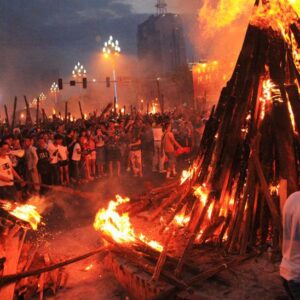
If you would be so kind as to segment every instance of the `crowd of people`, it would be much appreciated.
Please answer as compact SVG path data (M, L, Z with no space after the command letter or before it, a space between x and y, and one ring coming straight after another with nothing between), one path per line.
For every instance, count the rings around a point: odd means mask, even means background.
M137 114L133 117L129 115L118 115L111 113L105 117L98 118L92 115L88 120L79 119L75 122L64 122L57 118L39 126L27 125L17 127L10 131L8 127L2 126L0 138L0 191L3 198L16 200L22 197L24 190L31 194L42 193L47 190L47 186L54 185L76 185L94 180L97 178L119 176L123 173L131 174L135 177L143 177L144 172L155 172L164 173L167 179L177 175L176 166L176 158L182 154L192 155L198 149L204 126L202 118L197 114L186 116L181 113L175 113L148 115Z

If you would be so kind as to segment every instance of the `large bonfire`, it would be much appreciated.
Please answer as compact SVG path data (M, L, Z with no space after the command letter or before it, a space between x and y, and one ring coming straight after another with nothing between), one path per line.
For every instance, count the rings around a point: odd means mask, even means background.
M281 208L287 195L296 191L299 179L298 171L300 164L299 158L300 106L299 90L300 82L300 36L298 16L292 5L297 5L296 1L277 0L261 1L257 0L241 52L232 76L222 91L218 104L213 108L205 130L197 158L189 170L184 171L179 182L152 191L130 207L136 212L150 207L149 221L164 219L160 232L167 236L179 226L184 227L186 239L182 239L184 244L176 270L178 275L194 244L209 243L220 246L228 252L245 253L251 248L268 244L276 249L280 247L281 233ZM117 243L133 243L137 238L131 225L129 215L120 215L115 208L123 201L118 197L116 202L111 202L107 210L103 209L98 213L95 223L95 228L114 238Z

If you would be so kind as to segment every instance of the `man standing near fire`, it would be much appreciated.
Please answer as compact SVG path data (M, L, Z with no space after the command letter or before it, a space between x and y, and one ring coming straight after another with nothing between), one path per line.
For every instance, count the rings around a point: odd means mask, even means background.
M166 130L163 136L162 141L162 149L161 153L162 157L164 152L165 153L167 158L168 158L168 165L167 169L166 178L169 179L171 175L175 176L177 175L176 168L176 164L175 147L179 149L182 149L182 147L176 140L172 131L172 127L171 123L170 123L166 125Z
M280 268L280 274L284 281L284 286L287 291L289 295L290 299L300 299L300 192L293 193L295 194L290 195L285 204L283 210L283 235L282 254L283 256Z
M14 182L15 179L21 182L22 186L23 184L23 180L19 175L14 169L12 165L12 163L8 155L10 149L8 144L5 142L1 142L0 145L0 198L6 200L19 200L15 198L17 194L15 187Z

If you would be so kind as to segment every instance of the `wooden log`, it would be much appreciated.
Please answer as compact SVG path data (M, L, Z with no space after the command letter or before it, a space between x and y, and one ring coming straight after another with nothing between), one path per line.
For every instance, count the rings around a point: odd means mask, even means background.
M207 211L215 196L211 193L208 197L207 201L202 211L199 219L196 225L194 230L191 234L188 240L186 247L185 247L181 256L178 264L175 271L175 275L178 277L180 274L182 270L184 264L188 256L189 255L195 240L200 230L202 224L204 220L207 213Z
M105 115L105 114L109 112L113 106L113 104L112 103L108 103L104 110L102 112L99 118L101 121Z
M148 220L151 221L152 221L158 217L164 209L165 209L169 206L174 204L177 198L179 198L180 195L178 190L175 190L168 198L163 200L160 206L153 211L148 217Z
M26 125L30 125L32 124L32 120L30 111L30 107L26 96L24 94L24 98L26 106Z
M11 131L13 131L15 124L16 115L17 103L18 100L16 96L14 99L13 115L12 118L11 127Z
M40 99L41 98L37 97L37 101L36 112L36 126L39 127L39 118L40 104Z
M221 272L227 270L227 269L238 265L249 259L250 259L254 257L258 255L253 253L242 257L239 257L228 262L220 265L211 269L205 271L185 282L190 287L194 285L199 285L199 283L209 279L215 276ZM155 300L175 299L175 298L174 294L179 291L181 290L177 288L174 288L170 290L160 294L159 296L152 300Z
M41 268L42 269L33 270L21 273L12 274L3 276L0 279L0 287L2 287L15 282L23 278L39 275L46 272L49 272L56 269L61 268L68 265L85 259L91 256L108 251L110 247L108 246L104 246L95 250L79 256L72 258L56 264ZM0 298L3 299L10 299L8 298Z
M201 244L206 242L206 240L213 236L213 235L218 228L224 223L225 219L224 215L217 218L217 219L214 223L210 225L206 228L201 236L199 243Z
M9 129L10 127L9 117L8 114L7 105L6 104L4 105L5 113L6 123L8 127Z
M68 122L68 101L66 101L65 104L65 116L64 123L67 124Z
M6 261L4 265L3 275L0 279L0 287L1 287L2 278L9 276L8 274L9 274L17 272L17 267L18 267L20 248L24 245L22 244L21 243L20 234L20 230L21 228L17 225L14 226L16 227L11 230L10 234L6 239L5 249ZM15 283L14 282L10 282L10 284L0 289L0 299L11 300L15 299L14 298Z
M263 192L271 214L273 223L275 227L279 229L281 232L281 221L279 213L277 208L270 195L269 188L266 180L264 176L263 172L257 153L253 152L251 157L253 161L256 172L260 182L261 187Z
M43 121L44 124L48 122L48 118L46 114L44 109L42 109Z
M175 231L172 227L172 229L170 229L168 235L164 244L164 248L160 255L156 265L153 273L152 278L153 281L157 281L159 278L162 270L167 258L167 254L169 246L169 242L170 243L173 236L174 236Z
M298 90L298 88L295 84L291 84L293 85L285 86L288 95L288 99L291 105L292 110L294 115L295 123L297 132L300 133L300 98Z
M229 211L226 218L225 222L221 230L218 240L219 245L223 244L222 243L227 230L228 230L229 225L232 219L232 213L233 212Z
M282 179L280 180L279 189L280 206L281 213L283 210L283 208L287 199L287 181L286 179Z
M155 270L155 266L151 265L144 259L143 255L140 251L136 251L137 247L141 247L145 250L150 248L150 251L154 249L151 248L147 245L143 243L138 241L135 245L131 244L132 247L124 246L121 244L116 243L112 238L102 233L100 233L103 238L110 244L114 247L114 251L120 253L123 257L125 253L126 254L126 258L130 260L132 263L136 264L144 270L150 274L153 274ZM183 288L187 288L186 284L182 281L178 279L172 274L168 271L164 270L161 270L161 273L166 280L172 284L177 286L178 287Z
M80 100L78 103L79 104L79 108L82 121L83 119L84 121L84 114L82 108Z

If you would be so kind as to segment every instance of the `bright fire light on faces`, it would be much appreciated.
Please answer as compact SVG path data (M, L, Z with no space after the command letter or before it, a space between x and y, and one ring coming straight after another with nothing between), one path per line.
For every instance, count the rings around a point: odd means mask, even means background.
M139 240L148 245L152 248L160 252L163 250L163 246L157 242L152 240L148 240L142 233L137 237L132 226L128 213L125 213L121 215L116 211L119 205L130 202L130 198L123 198L116 194L116 201L110 201L107 209L101 209L97 214L94 223L94 229L101 231L112 238L116 242L121 244L125 243L128 244L133 243Z

